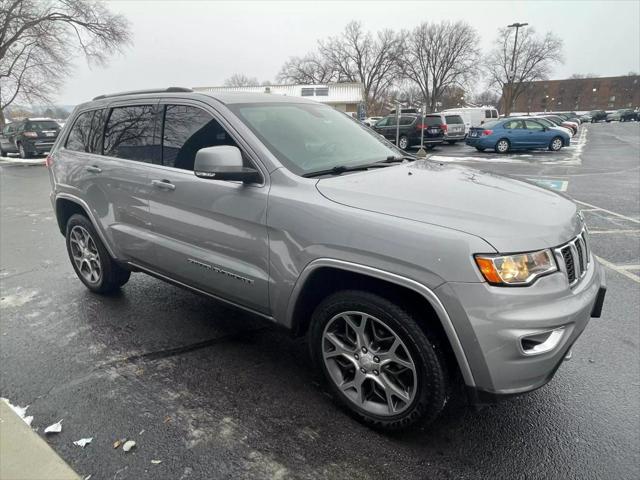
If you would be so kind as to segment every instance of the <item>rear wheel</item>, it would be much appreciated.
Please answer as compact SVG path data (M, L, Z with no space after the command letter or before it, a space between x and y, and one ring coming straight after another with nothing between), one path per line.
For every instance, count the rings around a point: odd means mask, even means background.
M67 250L73 267L77 275L89 290L98 293L108 293L116 290L129 281L131 272L118 265L111 257L96 232L91 222L84 215L73 214L67 222L66 237Z
M336 293L326 298L314 311L310 331L310 349L313 360L322 372L334 397L365 423L379 428L394 430L410 426L418 422L425 423L434 420L440 413L446 402L448 391L448 382L444 357L435 338L429 337L419 328L415 317L398 305L380 296L362 291L349 290Z
M508 140L506 139L501 139L496 143L495 148L496 153L500 153L502 154L507 153L510 149L510 144Z
M0 144L0 157L6 157L7 155L7 154L4 150Z
M409 141L407 136L403 135L404 136L400 136L398 144L399 148L406 150L409 146Z
M458 140L450 140L446 142L450 144L450 145L454 145L457 141Z
M549 145L549 150L554 151L559 151L563 146L563 141L561 137L554 137L551 141Z
M434 144L429 144L424 147L428 150L432 150L436 147L435 146Z
M485 148L481 147L475 147L477 151L482 152L486 151L485 150Z

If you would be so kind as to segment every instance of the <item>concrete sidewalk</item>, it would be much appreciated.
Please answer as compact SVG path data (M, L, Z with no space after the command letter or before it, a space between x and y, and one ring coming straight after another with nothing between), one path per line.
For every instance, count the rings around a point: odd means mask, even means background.
M59 457L47 443L22 420L4 401L0 401L0 480L80 480L79 476Z

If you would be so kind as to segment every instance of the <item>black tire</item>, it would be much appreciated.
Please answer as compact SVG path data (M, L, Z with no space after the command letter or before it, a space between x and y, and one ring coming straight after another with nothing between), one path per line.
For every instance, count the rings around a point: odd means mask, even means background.
M495 146L494 148L495 152L501 154L505 154L509 152L511 147L510 148L510 143L508 139L504 138L497 141ZM506 149L502 149L502 144L503 146L505 142L506 144Z
M18 150L20 158L24 159L28 159L31 157L22 143L18 143Z
M447 143L451 145L452 145L456 144L457 140L448 140Z
M0 157L6 157L7 155L7 151L6 153L2 147L1 145L0 148Z
M557 136L551 139L548 147L550 151L558 151L563 147L564 143L564 142L561 137ZM558 143L559 140L559 145Z
M344 290L331 295L323 300L315 310L312 316L309 334L309 346L313 362L320 371L334 398L358 419L369 426L385 430L397 430L406 428L419 423L425 425L436 419L441 412L448 398L449 382L445 357L436 336L425 332L418 326L417 317L400 306L376 294L355 290ZM416 382L413 399L400 413L393 415L379 415L366 410L347 397L331 377L324 360L322 351L324 330L328 323L341 312L364 312L374 317L390 327L403 342L415 366Z
M435 146L434 144L429 144L424 147L428 150L432 150L436 147Z
M112 259L101 240L90 220L82 214L74 214L69 219L67 223L65 236L68 255L72 265L78 277L90 291L97 293L109 293L115 291L128 282L131 272L118 264ZM82 227L90 236L99 256L98 260L101 270L101 275L98 281L91 282L83 276L73 258L71 236L72 229L77 226Z
M482 152L486 151L485 150L485 148L481 147L475 147L477 151Z
M408 149L410 147L410 143L408 138L406 135L402 135L400 137L399 136L398 147L404 150Z

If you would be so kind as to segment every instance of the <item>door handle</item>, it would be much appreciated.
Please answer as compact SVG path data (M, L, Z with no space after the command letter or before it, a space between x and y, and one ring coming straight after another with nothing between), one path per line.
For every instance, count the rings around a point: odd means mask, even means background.
M102 171L102 169L96 166L92 165L86 167L86 171L93 173L101 173Z
M152 180L152 184L153 186L161 189L170 190L175 190L175 185L169 182L171 181L167 180Z

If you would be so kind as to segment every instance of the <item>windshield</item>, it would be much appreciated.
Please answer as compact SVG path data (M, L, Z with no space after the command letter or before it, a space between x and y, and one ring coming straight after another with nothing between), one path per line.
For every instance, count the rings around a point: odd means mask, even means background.
M357 166L386 160L389 156L399 156L404 155L376 133L340 112L326 105L283 103L230 104L231 110L254 132L271 152L290 170L299 175L328 170L338 166Z

